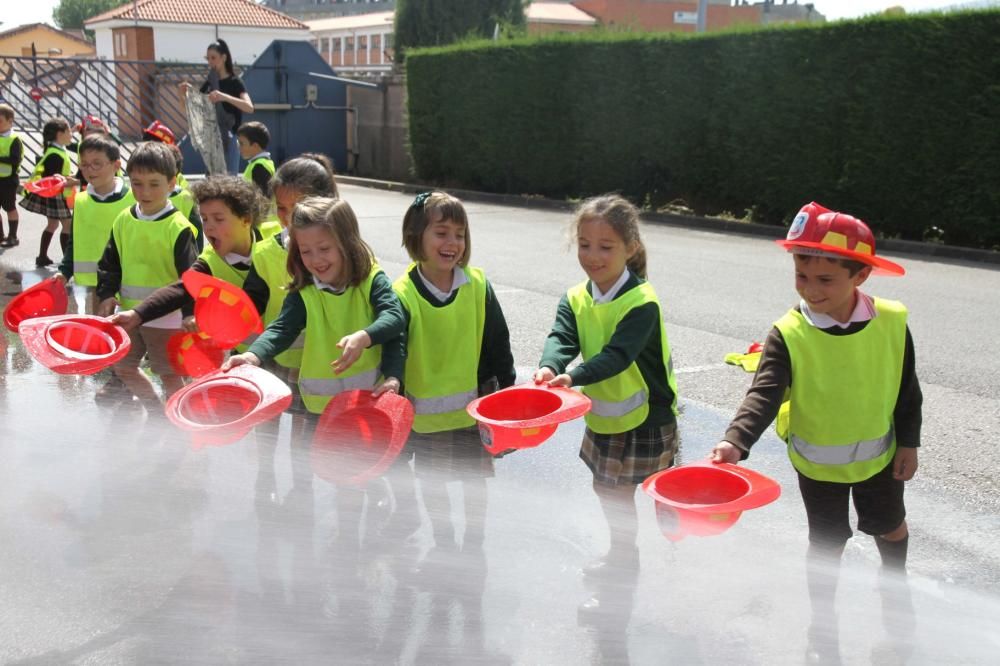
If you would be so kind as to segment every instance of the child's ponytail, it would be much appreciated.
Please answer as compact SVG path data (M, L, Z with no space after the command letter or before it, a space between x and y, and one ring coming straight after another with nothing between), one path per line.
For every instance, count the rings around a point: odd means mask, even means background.
M647 279L647 264L646 249L642 240L637 237L636 240L637 244L637 248L635 252L627 262L627 267L632 273L641 278Z

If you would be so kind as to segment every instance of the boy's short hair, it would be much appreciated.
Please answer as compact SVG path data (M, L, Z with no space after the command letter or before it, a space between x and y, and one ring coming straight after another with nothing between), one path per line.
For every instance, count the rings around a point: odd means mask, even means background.
M262 148L266 149L269 144L270 136L269 131L263 123L256 121L251 121L243 124L236 130L237 136L243 136L249 143L258 145Z
M868 266L861 262L845 258L820 256L804 254L793 253L796 258L800 258L803 263L810 263L813 258L822 259L837 263L843 267L847 268L851 277L852 277Z
M10 121L13 121L15 117L15 112L14 108L10 105L5 103L0 103L0 116L1 116Z
M147 142L139 144L128 160L126 171L130 175L135 171L143 171L162 174L168 179L175 178L178 171L176 161L173 153L167 145L156 142Z
M114 162L121 159L121 155L119 147L114 141L101 134L89 135L81 141L79 147L79 155L89 151L100 152L104 154L110 162Z

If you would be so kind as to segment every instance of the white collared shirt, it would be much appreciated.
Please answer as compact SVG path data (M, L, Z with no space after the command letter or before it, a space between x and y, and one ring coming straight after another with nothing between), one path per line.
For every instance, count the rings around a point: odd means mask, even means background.
M807 322L819 329L827 329L835 326L846 330L851 324L871 321L877 314L873 299L859 290L855 292L858 296L856 305L847 322L839 322L826 314L812 312L804 300L800 300L800 309Z
M5 132L0 133L0 137L4 137L5 138L10 136L13 132L13 128L11 128L11 129Z
M249 265L251 264L251 258L249 255L247 256L240 255L236 253L228 253L223 259L230 265L242 264Z
M270 159L271 155L269 151L263 151L252 157L248 161L247 159L248 163L258 159L265 158Z
M346 288L338 288L334 286L324 282L315 277L315 275L311 276L315 286L319 289L325 291L338 295L343 294Z
M420 270L418 265L417 270L418 275L426 288L436 299L443 303L447 301L460 287L469 282L468 278L462 268L457 265L453 270L453 276L451 289L446 292L441 290L430 281Z
M140 205L136 204L136 217L141 220L154 221L175 209L172 203L168 200L165 206L160 210L152 215L148 215L143 212Z
M124 187L124 179L116 176L114 180L114 186L110 192L106 194L101 194L97 193L92 184L88 183L87 190L88 195L94 200L103 202L112 197L121 193Z
M603 294L595 282L591 281L591 292L593 300L595 304L606 303L611 302L617 295L628 280L631 274L627 267L622 274L610 288Z

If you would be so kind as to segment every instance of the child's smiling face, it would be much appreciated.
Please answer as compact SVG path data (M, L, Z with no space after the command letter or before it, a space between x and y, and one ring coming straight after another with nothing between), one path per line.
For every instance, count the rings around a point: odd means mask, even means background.
M346 274L344 254L335 236L323 225L316 224L305 227L296 228L293 233L303 265L314 277L325 283L339 288L343 286Z
M464 226L449 219L442 219L441 212L436 210L429 213L431 217L422 235L421 240L422 259L420 263L422 271L442 274L452 272L462 259L466 250L466 230Z
M852 276L849 268L841 264L840 260L804 255L794 255L796 291L813 312L829 316L842 324L849 320L855 306L855 293L857 288L866 281L871 271L867 266Z
M578 260L590 279L602 293L608 291L623 273L629 260L634 254L637 248L632 244L627 244L611 225L601 218L582 219L577 227Z

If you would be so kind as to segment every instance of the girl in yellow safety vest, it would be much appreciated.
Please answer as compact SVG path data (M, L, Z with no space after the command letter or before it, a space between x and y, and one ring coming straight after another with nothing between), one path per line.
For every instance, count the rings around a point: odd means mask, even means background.
M660 303L651 284L646 280L646 251L640 236L638 209L619 195L605 195L585 201L576 211L574 226L579 261L588 279L569 290L559 303L555 324L547 339L534 381L552 386L579 386L592 401L580 455L593 473L593 486L607 520L610 536L609 554L584 568L584 574L599 576L617 568L635 569L638 565L636 509L634 499L636 486L652 474L673 464L679 442L676 424L677 391ZM584 361L569 371L566 367L579 353Z
M356 216L347 202L330 198L312 197L299 202L292 213L288 266L293 277L280 314L252 344L247 352L231 357L223 367L227 369L242 364L259 365L289 348L302 332L306 333L299 375L299 390L308 415L306 432L298 439L308 442L318 418L333 397L346 390L372 390L373 395L399 391L403 367L402 337L404 326L402 309L389 280L376 262L372 250L361 237ZM340 492L340 514L360 518L364 494L359 492ZM312 503L311 476L295 479L306 511ZM347 531L341 531L353 553L357 552L359 534L356 529L352 539Z
M457 547L445 482L459 480L463 486L465 524L462 551L481 558L487 503L486 478L493 476L493 458L484 448L474 421L466 412L466 405L480 395L514 384L515 374L508 329L500 304L483 271L469 266L471 242L468 218L461 200L442 192L429 192L418 195L405 214L403 222L403 243L414 262L394 284L403 306L407 322L406 395L414 405L415 417L407 451L394 470L393 485L398 497L412 493L412 475L408 474L409 458L413 457L437 545L429 556L428 565L447 564ZM405 507L416 507L415 501L396 502L404 511L393 517L400 531L419 525Z
M73 142L71 128L68 121L63 118L54 118L47 121L43 127L43 141L45 149L33 172L31 180L35 181L55 175L63 175L67 180L62 196L45 197L29 192L21 200L20 205L26 210L46 216L47 225L41 236L38 256L36 258L36 266L41 267L52 265L54 261L48 257L48 248L57 229L62 225L60 244L64 250L68 243L72 227L72 212L67 201L77 183L71 175L72 167L67 149Z

